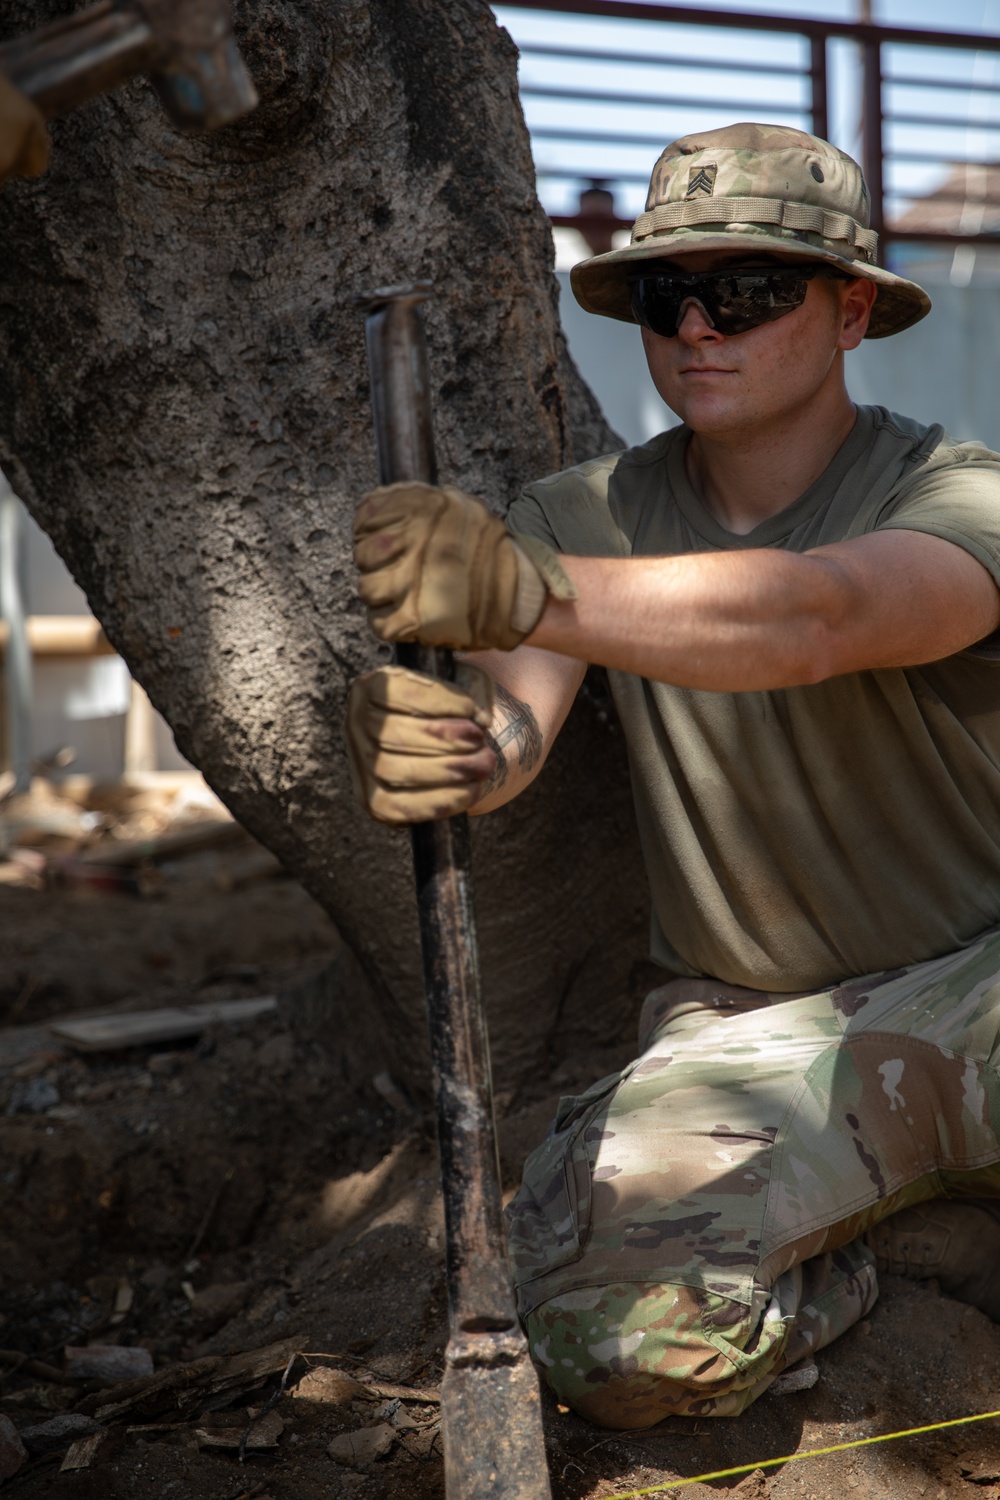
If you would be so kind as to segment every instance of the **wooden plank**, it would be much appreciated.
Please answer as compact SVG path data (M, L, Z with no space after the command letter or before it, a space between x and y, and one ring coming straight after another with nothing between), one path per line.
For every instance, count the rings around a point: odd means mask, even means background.
M277 997L269 995L245 999L213 1002L185 1007L169 1007L142 1012L98 1014L81 1018L67 1017L48 1023L51 1034L82 1051L100 1051L147 1045L194 1036L213 1024L236 1025L276 1012Z
M131 683L130 698L125 720L124 772L125 778L156 772L156 721L155 712L146 692L134 678Z
M28 644L33 656L77 656L90 657L116 654L98 621L87 614L66 616L28 616L25 623ZM0 652L6 647L9 631L5 621L0 626Z
M206 850L219 848L246 841L248 837L241 826L228 816L201 820L147 839L129 840L105 840L80 850L76 857L80 862L104 866L125 867L177 858Z

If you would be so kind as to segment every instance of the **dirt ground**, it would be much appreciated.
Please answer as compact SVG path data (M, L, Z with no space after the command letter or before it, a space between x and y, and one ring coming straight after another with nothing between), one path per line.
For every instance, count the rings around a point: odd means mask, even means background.
M32 1456L3 1486L18 1499L307 1500L340 1496L426 1500L443 1495L437 1396L446 1333L441 1220L432 1130L385 1077L344 1079L324 1049L290 1026L290 998L339 951L337 932L311 899L244 841L161 863L150 895L85 886L0 885L0 1462L5 1417L25 1436ZM544 1399L553 1494L560 1500L597 1500L703 1473L1000 1407L1000 1327L925 1285L888 1280L871 1318L818 1358L819 1380L809 1391L765 1396L740 1420L672 1421L634 1436L594 1428ZM748 1500L1000 1497L1000 1425L989 1422L688 1486L692 1500L729 1489ZM265 995L284 997L275 1012L237 1029L219 1024L185 1042L83 1054L55 1041L44 1024L57 1015ZM554 1073L502 1101L501 1150L506 1186L515 1185L524 1154L543 1134L556 1096L584 1086L623 1060L610 1052L562 1059ZM33 1358L58 1376L64 1347L93 1344L148 1349L159 1379L132 1386L58 1380L15 1366L3 1350ZM91 1467L61 1471L71 1436L44 1424L76 1412L75 1439L104 1428ZM348 1434L378 1426L384 1453L364 1464L342 1462ZM251 1432L242 1463L237 1443Z

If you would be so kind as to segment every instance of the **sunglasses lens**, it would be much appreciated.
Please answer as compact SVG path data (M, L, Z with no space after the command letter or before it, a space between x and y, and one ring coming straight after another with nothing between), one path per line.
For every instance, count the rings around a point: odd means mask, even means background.
M723 334L734 335L779 319L803 304L815 269L790 269L764 272L721 271L686 276L663 274L639 277L632 285L631 296L633 314L639 324L664 337L674 337L678 330L680 312L687 299L700 303L714 327Z
M678 313L682 298L672 285L678 279L662 276L640 278L632 284L631 297L633 315L640 325L663 337L674 337L678 329Z
M738 333L780 319L803 304L807 293L810 277L804 277L797 271L759 275L737 275L720 279L717 290L719 310L717 325L723 332Z

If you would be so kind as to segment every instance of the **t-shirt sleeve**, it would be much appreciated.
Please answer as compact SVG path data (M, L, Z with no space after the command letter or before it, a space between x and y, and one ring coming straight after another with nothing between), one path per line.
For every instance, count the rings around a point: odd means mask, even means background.
M563 550L560 546L540 498L533 492L534 486L527 486L510 506L506 520L507 527L513 533L533 537L544 542L556 550Z
M963 548L980 561L1000 586L1000 456L970 445L969 456L962 456L959 461L933 466L910 482L894 502L890 502L877 521L875 529L906 529L938 536ZM960 447L952 454L963 455Z
M507 525L511 532L532 536L546 543L557 551L572 556L617 556L625 554L625 542L608 504L608 484L621 455L611 454L531 483L521 493L508 510Z

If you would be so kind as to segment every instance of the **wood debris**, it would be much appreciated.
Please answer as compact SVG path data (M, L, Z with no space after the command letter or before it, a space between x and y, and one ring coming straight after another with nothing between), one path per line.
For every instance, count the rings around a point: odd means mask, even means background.
M266 1347L230 1357L210 1356L158 1372L149 1379L133 1381L114 1393L114 1399L108 1401L106 1392L86 1398L78 1409L90 1411L100 1421L109 1422L134 1413L152 1419L168 1412L198 1415L203 1409L205 1395L249 1392L270 1376L283 1371L295 1350L295 1340L285 1340Z
M399 1435L401 1444L412 1457L422 1460L428 1459L441 1452L440 1435L440 1424L436 1422L429 1426L412 1431L402 1431Z
M18 846L69 848L81 847L92 840L104 821L99 814L83 811L73 802L60 796L47 782L36 778L30 791L6 797L0 803L0 849L8 858Z
M210 1448L246 1451L259 1451L274 1448L284 1430L284 1423L275 1411L270 1411L239 1426L229 1426L201 1425L194 1430L200 1448Z
M365 1389L370 1396L388 1400L396 1398L406 1401L420 1402L431 1405L440 1405L440 1388L421 1389L389 1382L365 1382Z
M242 999L210 1002L184 1007L168 1007L142 1012L114 1012L81 1018L69 1017L53 1021L48 1025L51 1033L81 1051L104 1051L143 1046L197 1035L213 1024L235 1025L274 1013L277 1009L277 997L271 995Z
M123 1277L119 1279L116 1289L112 1314L110 1320L112 1327L124 1321L127 1315L132 1309L134 1302L134 1290L127 1279ZM145 1372L135 1371L137 1375Z
M209 1375L224 1361L219 1356L209 1356L191 1362L175 1365L156 1373L153 1377L129 1382L114 1392L111 1400L107 1391L84 1398L77 1409L89 1412L100 1421L111 1422L135 1412L144 1417L153 1418L165 1412L175 1412L185 1404L185 1398L203 1392Z
M296 1339L287 1339L264 1348L249 1351L220 1360L219 1367L212 1374L209 1381L209 1389L214 1393L247 1389L273 1374L283 1371L296 1350Z
M93 1466L108 1435L104 1428L87 1436L81 1437L72 1442L62 1462L59 1473L74 1472L87 1469Z
M103 786L86 777L54 778L47 774L35 775L29 791L15 794L0 776L0 883L42 890L49 886L86 887L144 895L157 894L164 880L153 867L193 854L247 847L248 853L234 873L232 890L282 873L280 864L264 850L254 848L247 834L195 772L180 777L158 776L145 789L132 781Z
M155 863L210 849L215 849L246 841L247 836L241 826L230 818L202 820L155 837L135 840L105 841L91 846L79 856L82 862L122 868L148 862Z

